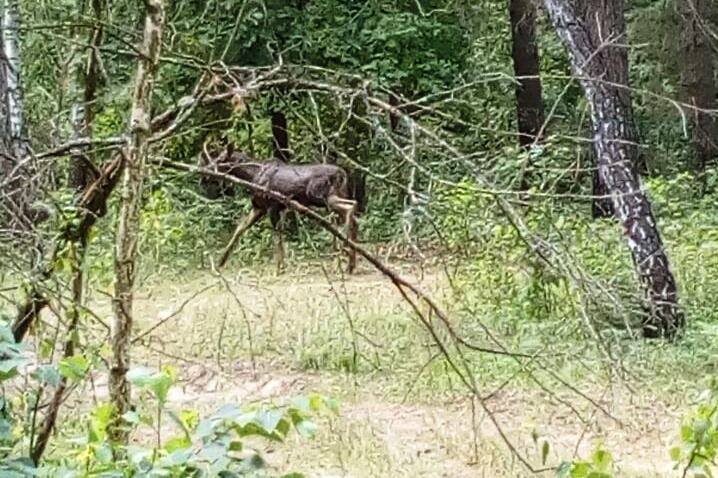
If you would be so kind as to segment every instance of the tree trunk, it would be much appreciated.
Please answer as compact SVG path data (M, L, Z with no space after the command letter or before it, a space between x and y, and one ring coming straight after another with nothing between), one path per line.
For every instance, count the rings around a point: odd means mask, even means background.
M648 313L643 323L644 337L672 337L685 323L679 306L676 286L649 201L641 186L637 171L638 149L635 143L636 133L632 123L632 109L628 78L628 54L623 0L544 0L559 36L568 50L574 70L580 80L591 108L597 164L600 176L612 197L615 214L621 222L645 295L645 305Z
M146 0L147 12L144 29L144 36L135 84L131 116L130 133L125 158L126 166L123 178L115 258L115 284L111 338L113 356L109 382L110 397L115 407L116 418L111 429L111 439L117 443L126 444L128 436L122 422L122 415L129 410L130 398L130 386L126 376L130 363L130 342L133 320L133 289L135 277L137 248L139 232L143 178L151 131L150 118L151 94L160 51L164 16L163 0Z
M595 152L594 155L594 169L592 173L592 216L594 219L614 217L613 201L605 184L601 179L595 158Z
M23 113L23 97L21 87L21 68L19 32L20 23L19 14L19 0L5 0L3 12L3 47L5 59L7 88L7 108L9 132L12 143L14 156L21 157L27 153Z
M92 136L93 124L98 83L99 65L99 48L102 42L103 32L103 18L104 0L92 0L91 4L95 20L95 26L89 31L89 50L85 61L77 61L76 89L75 93L76 103L73 107L72 118L75 139L87 138ZM78 191L83 191L95 178L96 174L93 167L95 163L92 153L89 148L79 148L71 152L68 186Z
M539 76L540 72L539 55L536 39L536 9L533 0L510 0L509 8L512 34L512 54L514 71L517 78L516 93L516 100L519 140L519 146L528 147L537 140L544 122L544 113L542 97L542 86Z
M678 41L681 70L681 82L683 101L697 109L686 110L687 116L690 120L693 146L695 153L691 168L697 175L703 178L706 167L718 157L718 130L715 119L710 115L697 110L700 109L716 109L716 87L714 75L714 55L706 29L706 23L713 1L709 0L675 0L674 6L677 18L679 36Z
M8 63L3 47L4 43L0 44L0 173L0 177L5 178L10 172L12 168L10 138L8 106L8 83L7 79ZM0 42L4 37L4 32L2 18L2 12L0 12Z
M288 125L286 116L283 111L276 110L271 113L271 125L273 141L273 155L275 159L284 162L289 162L290 156L288 130Z
M0 80L0 99L3 103L1 120L3 124L0 132L3 136L2 141L2 171L4 179L7 179L6 186L2 192L3 209L0 213L1 224L10 231L31 229L33 223L37 218L37 211L33 211L32 207L37 189L37 180L31 163L19 164L19 159L27 156L30 151L23 120L23 97L21 87L21 72L19 28L20 28L19 5L18 0L0 0L0 29L2 41L2 53L0 57L0 65L3 69Z

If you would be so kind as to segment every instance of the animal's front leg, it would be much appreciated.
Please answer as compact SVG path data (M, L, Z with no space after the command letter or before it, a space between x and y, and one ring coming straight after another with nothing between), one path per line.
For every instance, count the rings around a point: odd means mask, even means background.
M274 253L276 265L276 270L277 274L281 273L284 268L285 249L283 239L283 234L284 212L274 209L270 213L270 218L272 225L272 237L274 245Z
M223 267L233 250L241 235L247 231L251 227L260 219L265 215L266 211L258 208L253 208L249 215L238 225L230 241L224 250L217 267Z

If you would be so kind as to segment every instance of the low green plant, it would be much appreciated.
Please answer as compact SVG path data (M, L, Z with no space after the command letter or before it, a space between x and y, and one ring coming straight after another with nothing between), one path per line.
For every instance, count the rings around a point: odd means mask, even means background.
M681 444L670 449L670 455L675 464L676 469L683 469L683 476L690 476L698 478L712 477L716 468L716 459L718 451L718 382L714 377L710 382L708 387L699 397L699 402L695 409L683 419L680 429L680 436Z
M615 476L614 471L614 464L612 455L602 447L598 446L594 451L589 460L579 460L571 462L564 462L557 468L557 478L612 478Z
M156 371L139 367L128 372L128 378L140 394L139 407L122 415L124 424L134 436L141 437L139 442L122 447L110 441L107 431L115 416L113 405L106 403L95 406L86 424L86 433L69 441L70 449L61 460L50 460L38 469L25 470L26 476L81 478L98 476L105 477L163 477L182 478L260 476L272 476L258 450L253 447L256 438L282 442L293 429L307 437L313 437L318 427L310 418L312 414L326 409L337 411L337 402L319 395L297 397L279 405L260 404L243 407L233 404L224 405L214 413L202 419L195 410L175 411L167 408L167 398L175 379L175 372L170 368ZM178 435L164 439L161 434L163 419L170 419L179 431ZM143 437L156 437L152 445L143 444ZM299 473L285 476L300 477Z

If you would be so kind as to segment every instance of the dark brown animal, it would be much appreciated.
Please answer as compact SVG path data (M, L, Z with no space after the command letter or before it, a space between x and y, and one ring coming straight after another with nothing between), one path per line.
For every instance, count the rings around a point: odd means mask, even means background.
M357 241L358 225L356 220L357 202L352 198L346 171L340 167L328 164L288 164L278 161L256 161L244 153L236 152L231 147L212 160L207 153L205 158L210 161L210 166L219 172L231 175L283 195L305 206L325 208L335 213L345 225L347 236L353 241ZM278 270L283 267L284 249L281 232L281 224L286 205L265 193L250 190L252 206L252 211L238 226L223 253L218 264L221 268L228 259L242 234L268 214L273 228L273 239ZM348 273L353 272L356 266L356 252L350 247L348 251L349 256ZM204 185L215 180L204 177L202 181Z

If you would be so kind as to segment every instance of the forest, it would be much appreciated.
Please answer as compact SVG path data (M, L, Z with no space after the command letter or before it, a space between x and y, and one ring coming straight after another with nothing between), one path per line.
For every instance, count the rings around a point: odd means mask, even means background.
M0 0L0 477L286 477L712 477L718 470L718 212L718 7L706 0Z

